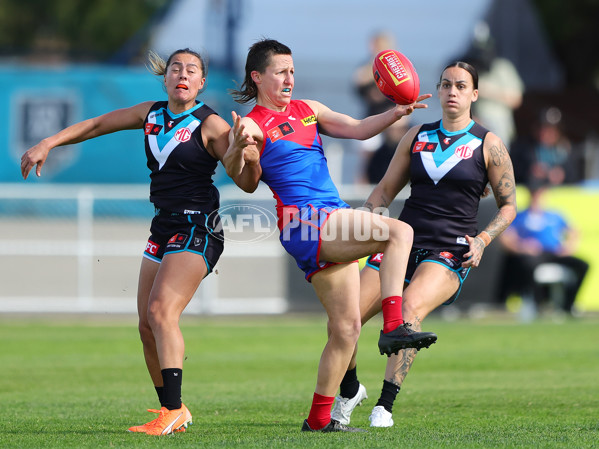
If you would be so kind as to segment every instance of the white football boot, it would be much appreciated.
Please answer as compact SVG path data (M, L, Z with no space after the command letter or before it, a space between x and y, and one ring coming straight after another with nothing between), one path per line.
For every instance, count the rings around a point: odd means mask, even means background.
M368 398L366 388L360 383L357 394L352 398L344 398L340 396L337 396L331 414L332 419L339 421L341 424L348 425L350 422L351 415L355 407L361 404L364 400Z
M394 423L392 417L392 413L388 412L383 406L375 406L369 418L371 427L392 427Z

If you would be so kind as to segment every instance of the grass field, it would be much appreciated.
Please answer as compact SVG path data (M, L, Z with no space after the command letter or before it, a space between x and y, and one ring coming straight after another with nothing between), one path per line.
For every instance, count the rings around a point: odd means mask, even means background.
M385 358L377 352L378 322L369 323L362 331L358 373L371 397L353 413L352 424L370 430L365 434L310 434L299 432L303 419L307 416L314 387L317 364L325 339L325 324L323 316L206 318L185 317L182 326L187 345L184 369L183 399L194 415L194 424L187 433L157 438L126 432L127 427L154 418L144 410L158 406L143 360L134 318L104 316L100 319L91 317L42 319L4 316L0 321L0 401L0 448L152 448L157 447L330 448L599 448L599 321L591 319L570 320L560 323L541 321L525 325L505 319L447 322L431 317L424 328L438 332L439 341L429 349L421 351L394 407L395 426L389 429L369 429L367 419L381 389Z

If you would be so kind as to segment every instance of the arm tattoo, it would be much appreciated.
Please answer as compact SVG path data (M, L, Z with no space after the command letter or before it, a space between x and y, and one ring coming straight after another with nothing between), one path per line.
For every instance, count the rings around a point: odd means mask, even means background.
M383 193L381 195L378 207L387 208L389 207L390 202Z
M372 212L373 212L377 209L387 209L389 205L389 201L386 198L384 194L381 194L379 198L378 199L377 204L373 204L372 202L368 201L366 201L363 205L364 208L366 208Z
M485 229L485 230L493 240L497 235L502 233L509 225L508 221L501 215L501 211L498 211L492 220L489 224Z
M489 150L491 158L491 164L503 171L499 179L493 187L496 202L499 209L485 230L489 235L493 239L504 231L508 227L510 223L502 213L502 208L506 206L515 206L516 195L515 190L516 186L512 163L507 149L503 143L499 146L493 144Z
M484 241L481 237L477 236L476 236L474 240L473 245L474 243L481 254L484 250L486 246Z
M502 144L502 148L497 147L497 145L492 145L489 150L491 158L491 163L496 166L500 166L504 164L508 153L507 148Z
M509 166L502 175L499 181L495 187L496 195L496 199L498 207L502 207L504 205L513 203L515 199L515 182L514 178L513 171L510 164Z

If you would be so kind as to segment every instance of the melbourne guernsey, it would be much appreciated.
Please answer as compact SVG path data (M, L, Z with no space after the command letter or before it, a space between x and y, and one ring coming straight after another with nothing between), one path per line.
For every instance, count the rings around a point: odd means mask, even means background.
M262 170L262 179L270 188L277 203L277 211L279 218L279 228L284 227L291 215L300 210L311 206L316 209L328 207L337 208L349 208L347 204L340 199L338 191L333 183L329 173L316 118L313 111L304 101L292 100L284 112L278 112L256 105L247 116L255 121L261 129L264 136L260 159Z

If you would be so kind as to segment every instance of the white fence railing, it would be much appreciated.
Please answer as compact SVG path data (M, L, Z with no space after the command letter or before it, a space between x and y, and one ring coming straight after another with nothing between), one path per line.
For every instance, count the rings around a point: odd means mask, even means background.
M0 312L54 312L135 313L139 263L149 235L149 227L154 211L148 199L150 189L145 185L63 185L22 183L18 184L0 184L0 306ZM271 192L262 184L254 194L246 194L233 185L221 187L221 207L237 208L237 212L248 207L273 218L269 225L272 231L264 235L251 228L252 220L239 213L231 220L225 220L225 249L213 273L202 282L186 313L203 314L283 313L289 309L289 293L291 286L288 279L289 257L280 245L274 220L274 202ZM351 186L340 189L346 201L362 201L370 194L371 186ZM258 231L263 232L265 228L260 223Z
M154 211L148 200L148 187L131 185L37 185L3 184L0 189L0 312L136 312L136 288L139 264L149 233L149 224ZM227 242L215 273L206 278L187 309L187 313L283 313L286 309L284 251L275 237L264 240L248 242L241 241ZM233 202L273 200L267 192L260 190L254 197L239 198L245 194L238 189L224 189L222 204ZM123 213L119 203L131 204L132 213ZM250 269L257 265L268 267L268 273ZM243 266L247 266L251 273L244 273ZM96 211L101 201L103 212Z

